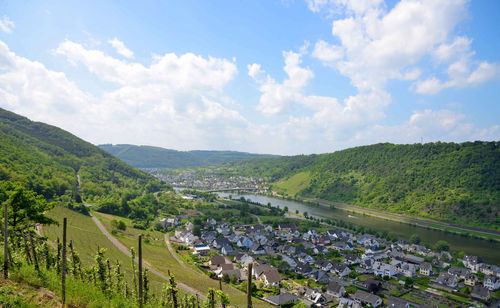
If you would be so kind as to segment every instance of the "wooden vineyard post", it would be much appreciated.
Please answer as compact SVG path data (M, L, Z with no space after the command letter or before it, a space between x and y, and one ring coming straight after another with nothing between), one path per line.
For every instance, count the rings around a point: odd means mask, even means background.
M8 208L7 203L4 203L4 263L3 265L4 279L8 279Z
M252 275L253 263L250 263L248 266L248 272L247 277L248 275L247 286L247 308L252 308L252 298L251 300L252 294Z
M142 235L139 235L138 242L138 273L139 289L138 287L139 293L139 307L142 307L143 303L142 298L143 300L143 290L142 271Z
M33 260L36 272L37 271L39 271L39 267L37 257L35 248L33 238L29 229L29 224L28 220L27 213L25 213L26 227L27 232L28 234L28 238L30 242L31 250L33 258Z
M67 231L67 217L63 218L63 233L62 254L62 268L61 272L62 274L61 278L62 284L62 305L64 308L66 298L65 293L65 289L66 269L66 251Z

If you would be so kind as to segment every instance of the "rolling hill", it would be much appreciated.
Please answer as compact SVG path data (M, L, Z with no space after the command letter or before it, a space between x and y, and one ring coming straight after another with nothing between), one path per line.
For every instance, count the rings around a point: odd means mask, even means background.
M119 202L125 194L141 194L146 190L156 190L164 184L147 174L131 167L103 150L57 127L38 122L34 122L29 119L0 108L0 182L19 182L28 189L42 195L48 200L57 200L71 204L80 202L77 174L81 181L81 191L86 201L98 204L105 202Z
M236 174L266 177L273 185L273 190L289 196L303 196L347 203L380 210L414 216L432 218L462 224L483 226L493 229L500 229L500 142L486 142L479 141L460 143L433 143L408 145L378 144L353 148L327 154L294 156L275 158L261 158L245 161L226 163L224 167Z
M201 150L191 151L179 151L150 146L141 146L125 144L119 144L115 145L109 144L104 144L99 147L117 157L133 167L140 168L160 168L171 169L193 167L202 167L232 161L244 160L259 157L273 157L273 155L268 155L254 154L242 152L230 151L205 151Z

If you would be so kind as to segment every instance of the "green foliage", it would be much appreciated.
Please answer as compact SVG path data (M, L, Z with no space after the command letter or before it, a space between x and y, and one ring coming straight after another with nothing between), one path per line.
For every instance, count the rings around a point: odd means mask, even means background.
M0 196L3 196L4 202L7 202L8 206L8 210L9 224L16 229L20 224L23 229L26 222L25 217L32 222L44 224L52 224L57 222L45 215L45 212L52 208L52 205L47 203L44 197L30 190L29 190L18 184L13 184L9 182L0 183Z
M126 223L122 220L117 220L115 219L111 221L112 226L115 228L119 230L125 231L127 226L126 227Z
M421 240L420 236L417 234L412 234L409 240L411 244L420 244Z
M444 251L449 251L450 247L450 245L447 241L441 240L440 240L436 242L434 246L434 249L439 252Z
M86 202L99 205L104 212L126 215L130 214L131 210L128 206L128 202L139 196L145 191L165 189L170 187L147 174L131 167L99 148L65 131L53 126L33 121L2 109L0 109L0 164L0 185L15 183L25 189L54 202L79 211L83 213L89 213L82 203L82 194ZM81 187L78 184L77 175L79 175Z
M273 189L278 190L284 185L288 189L301 187L297 195L347 203L386 211L424 217L435 218L461 224L478 225L500 230L500 142L478 142L452 143L436 143L405 145L378 144L353 148L328 154L314 155L303 155L275 158L260 158L244 161L225 163L224 168L229 175L264 177L274 184Z

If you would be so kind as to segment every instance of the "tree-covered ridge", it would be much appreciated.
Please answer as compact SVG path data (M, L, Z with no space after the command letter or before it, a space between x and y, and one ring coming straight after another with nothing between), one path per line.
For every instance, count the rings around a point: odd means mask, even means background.
M120 203L126 193L139 195L146 191L156 191L164 185L151 176L131 167L104 151L59 128L42 123L30 121L26 118L0 108L0 182L15 182L22 183L26 188L44 196L48 200L56 200L64 202L71 206L81 201L78 191L77 175L80 175L81 190L86 202L100 204L106 202Z
M464 224L479 224L496 229L500 229L500 142L479 142L460 143L436 143L405 145L378 144L353 148L328 154L262 159L226 164L227 169L243 174L266 176L271 182L280 183L274 186L278 188L295 174L308 171L310 177L307 187L292 193L298 195L318 198L417 216L430 217Z
M165 168L169 169L176 168L199 167L212 165L231 161L235 161L259 157L270 157L273 155L264 155L232 151L204 151L200 150L192 151L179 151L150 146L141 146L125 144L120 144L114 145L108 144L103 144L98 146L132 166L138 168Z

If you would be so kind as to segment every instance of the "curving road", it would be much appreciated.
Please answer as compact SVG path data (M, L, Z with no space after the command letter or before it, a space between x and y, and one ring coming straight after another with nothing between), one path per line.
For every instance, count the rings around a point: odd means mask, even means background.
M92 218L100 230L118 249L124 253L130 258L131 255L127 247L125 246L115 238L111 236L102 224L95 216L91 215ZM177 281L177 285L184 290L194 295L198 295L200 298L207 299L204 295L197 290L181 282ZM145 260L143 266L147 268L150 272L159 277L167 281L169 281L168 277L152 268ZM179 261L174 253L171 254ZM138 262L138 258L136 256L135 262ZM180 263L185 266L181 261ZM171 249L169 245L169 250Z

